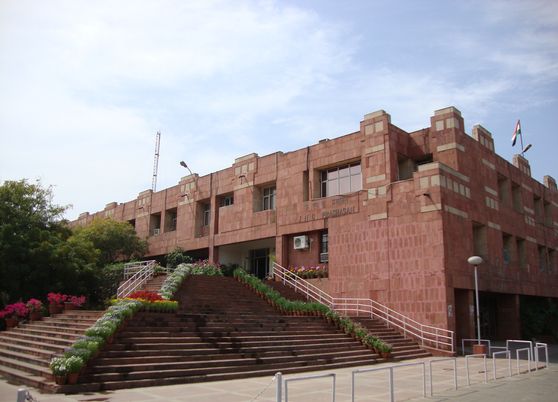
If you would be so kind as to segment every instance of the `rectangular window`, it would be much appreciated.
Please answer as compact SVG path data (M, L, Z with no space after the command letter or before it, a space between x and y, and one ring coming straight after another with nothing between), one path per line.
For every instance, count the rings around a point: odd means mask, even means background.
M165 212L165 232L176 231L177 223L177 208L173 208L166 211Z
M326 231L321 233L320 242L320 263L327 263L328 261L328 232Z
M504 233L502 234L503 244L503 261L504 267L508 267L511 262L512 250L512 236L508 234Z
M224 207L229 206L234 204L234 198L233 194L226 194L228 195L221 196L219 201L219 205L220 207Z
M553 273L555 272L556 262L556 251L552 249L548 249L548 271L549 273Z
M202 205L202 226L209 226L210 222L210 204L208 203Z
M510 192L509 185L509 180L504 176L498 175L498 192L499 200L502 204L507 205L509 205Z
M158 213L150 215L150 235L153 236L157 236L160 234L161 230L161 213Z
M320 197L326 197L349 193L358 191L362 189L362 184L361 167L360 162L351 164L344 165L329 169L320 172Z
M545 201L543 206L544 212L544 222L547 226L551 226L552 224L552 209L551 203Z
M545 247L543 246L538 246L538 250L539 268L539 272L547 272L548 270L548 262L547 251Z
M275 210L276 187L271 187L265 188L263 189L262 204L262 209L265 210Z
M537 196L538 195L533 195L533 201L534 207L535 217L537 221L542 223L544 219L543 203L541 197Z
M486 230L486 226L477 223L473 223L473 254L479 256L483 257L483 259L487 260L487 243Z
M525 269L527 265L526 256L525 244L525 240L520 238L517 238L516 240L517 258L520 270L521 269Z
M523 213L522 206L522 200L521 189L519 185L515 183L512 183L512 197L513 207L517 213L518 212Z

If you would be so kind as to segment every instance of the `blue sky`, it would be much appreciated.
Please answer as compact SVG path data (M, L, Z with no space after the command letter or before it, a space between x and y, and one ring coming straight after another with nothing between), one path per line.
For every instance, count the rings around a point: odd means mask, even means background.
M50 1L0 0L0 181L26 178L54 186L55 203L73 205L66 216L73 220L80 212L101 210L108 201L126 202L151 186L155 133L162 132L158 190L174 185L187 173L178 163L181 159L201 175L231 166L235 158L255 151L259 155L302 148L326 137L331 138L356 131L364 114L381 108L390 113L394 124L410 132L427 126L434 110L452 105L462 110L468 134L478 122L493 133L497 152L508 160L520 150L509 142L517 119L521 119L525 143L534 143L527 154L534 178L540 181L548 174L558 179L558 169L554 157L558 144L558 3L554 1L293 1Z

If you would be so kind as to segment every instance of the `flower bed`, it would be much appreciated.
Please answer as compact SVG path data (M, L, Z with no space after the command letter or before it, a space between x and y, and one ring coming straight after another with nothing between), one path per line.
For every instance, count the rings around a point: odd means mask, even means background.
M315 266L311 266L307 267L303 266L289 266L288 271L295 274L301 278L305 279L322 278L328 278L328 269L327 265L319 265Z

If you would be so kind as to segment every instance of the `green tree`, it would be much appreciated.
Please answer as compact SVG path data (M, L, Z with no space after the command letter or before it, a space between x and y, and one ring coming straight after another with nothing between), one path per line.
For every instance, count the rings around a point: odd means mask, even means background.
M147 249L147 243L138 237L133 227L126 222L119 222L112 219L96 219L88 225L76 228L72 237L73 241L92 244L95 249L99 250L98 263L99 266L104 266L119 260L128 260L132 258L139 258L144 255Z
M72 291L75 295L80 289L85 289L88 281L93 275L98 253L91 243L68 241L72 233L61 216L67 208L52 204L52 189L42 187L40 182L32 184L24 180L18 181L6 181L0 188L0 292L2 296L0 303L33 297L44 298L48 291Z

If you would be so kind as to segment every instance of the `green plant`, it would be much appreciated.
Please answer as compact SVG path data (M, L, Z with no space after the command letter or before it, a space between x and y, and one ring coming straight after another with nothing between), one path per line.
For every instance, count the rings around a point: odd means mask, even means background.
M176 247L175 249L166 255L166 266L169 268L175 268L182 264L192 263L193 262L192 258L186 255L184 250L180 247Z
M67 357L76 356L80 358L84 361L88 361L92 355L93 353L92 351L87 348L83 348L73 347L64 352L64 357L69 358Z
M68 368L66 361L67 359L63 357L54 357L51 361L49 366L54 376L64 376L68 374L69 373Z
M392 351L392 346L389 344L382 341L380 341L376 347L377 351L381 353L391 353Z
M105 340L111 336L114 332L110 328L103 326L94 326L89 328L85 331L85 335L90 336L97 336Z
M83 359L79 357L74 355L66 358L67 373L69 374L74 373L78 373L83 368L84 364L85 364Z

